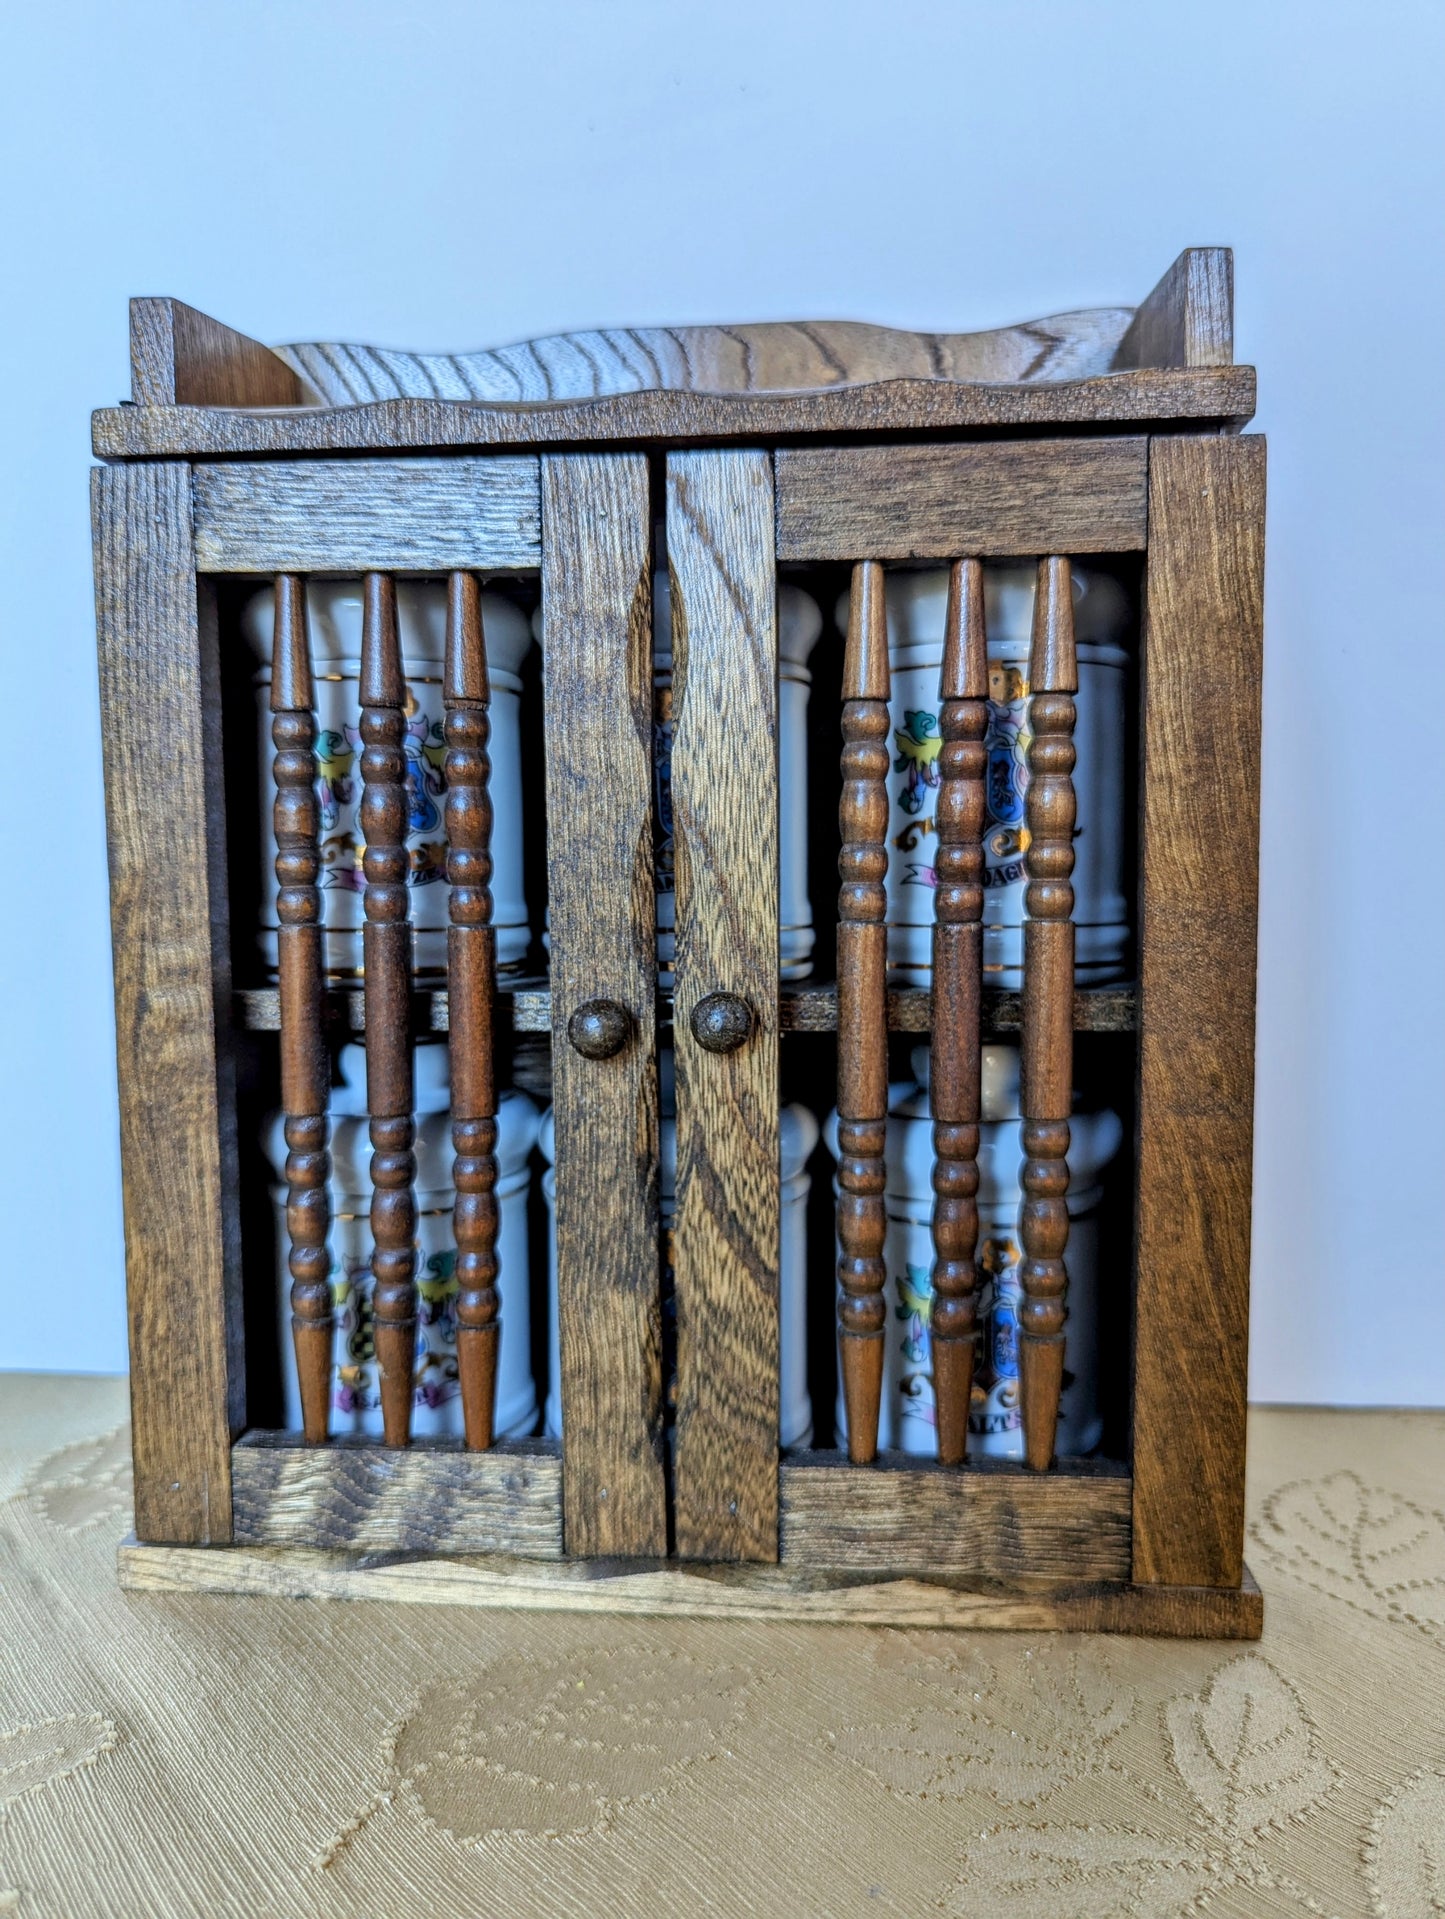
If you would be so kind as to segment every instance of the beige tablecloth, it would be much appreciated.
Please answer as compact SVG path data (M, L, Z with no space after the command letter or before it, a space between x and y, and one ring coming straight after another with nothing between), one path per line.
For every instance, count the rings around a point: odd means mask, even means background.
M1158 1915L1445 1914L1445 1415L1256 1411L1251 1428L1251 1563L1266 1592L1267 1630L1260 1646L659 1621L237 1598L121 1596L114 1579L114 1549L128 1522L122 1383L0 1376L0 1914L49 1919L331 1915L334 1919L631 1915Z

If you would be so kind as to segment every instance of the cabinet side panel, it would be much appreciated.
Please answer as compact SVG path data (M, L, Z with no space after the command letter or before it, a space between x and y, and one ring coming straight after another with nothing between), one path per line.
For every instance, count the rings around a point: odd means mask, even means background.
M1150 514L1142 684L1141 1009L1134 1438L1133 1569L1136 1582L1236 1588L1242 1579L1251 1189L1265 445L1261 437L1156 439L1150 455Z
M778 1096L778 965L777 619L771 459L762 451L673 454L667 464L667 521L673 631L672 793L676 878L675 1052L677 1097L677 1175L673 1265L677 1320L677 1409L674 1486L676 1547L681 1558L774 1561L778 1552L780 1156ZM741 1001L751 1028L732 1050L719 1051L716 1026L691 1027L696 1009L743 1027Z
M649 482L645 456L576 455L544 459L542 476L544 656L557 1228L563 1415L564 1537L569 1555L661 1556L668 1548L664 1473L658 1222L658 1100L655 1052L656 941L652 821L652 664ZM610 1057L585 1057L569 1040L569 1022L588 1001L613 1001L626 1015L627 1038Z
M138 1536L156 1542L204 1544L231 1538L230 1441L244 1418L234 1104L227 1042L230 974L215 626L194 574L189 467L159 464L97 471L93 476L93 527L112 921Z

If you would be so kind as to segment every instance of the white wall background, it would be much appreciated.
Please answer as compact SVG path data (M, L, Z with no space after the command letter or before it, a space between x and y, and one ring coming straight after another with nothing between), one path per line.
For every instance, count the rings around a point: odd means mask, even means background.
M587 325L821 316L956 330L1141 297L1185 243L1236 247L1238 357L1258 364L1271 455L1252 1393L1277 1400L1445 1404L1441 1207L1445 1146L1441 536L1445 521L1445 10L1434 0L1355 5L1218 0L1206 18L1162 1L698 5L256 0L51 0L11 16L0 159L9 289L0 311L5 736L0 858L4 901L0 1367L121 1370L125 1354L109 961L86 498L89 409L128 393L126 296L173 293L261 339L332 338L452 350Z

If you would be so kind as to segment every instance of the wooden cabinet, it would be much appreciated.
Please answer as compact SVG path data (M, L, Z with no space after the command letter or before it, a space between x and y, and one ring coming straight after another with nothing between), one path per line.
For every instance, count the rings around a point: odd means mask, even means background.
M121 1555L129 1584L439 1596L485 1603L1254 1636L1262 1604L1242 1562L1264 445L1248 433L1254 374L1231 363L1228 255L1186 253L1142 307L969 337L784 327L598 336L532 353L547 390L497 398L499 354L440 362L321 347L272 352L171 301L134 303L135 403L96 414L95 542L117 992L138 1537ZM1096 555L1129 572L1141 604L1137 715L1137 984L1074 990L1072 902L1075 655L1070 562ZM550 1039L564 1439L494 1441L497 1082L515 1033ZM780 1079L801 1036L837 1049L839 1335L850 1450L779 1453ZM848 635L837 643L837 758L814 773L813 803L839 808L836 982L779 982L778 572L852 584ZM1067 1299L1068 1158L1076 1031L1106 1045L1134 1117L1115 1284L1128 1352L1110 1457L1053 1457ZM502 576L529 584L543 623L547 977L498 979L490 920L487 683L479 583ZM886 571L923 562L952 569L943 667L932 991L889 988L885 942L889 745ZM885 1303L882 1165L895 1034L931 1037L936 1163L932 1327L940 1458L875 1454ZM982 563L1010 558L1036 565L1024 992L991 990L981 970L986 646ZM1017 1030L1024 1050L1021 1379L1026 1458L1014 1464L969 1456L967 1424L978 1293L979 1044ZM323 978L306 578L364 575L360 749L366 916L363 983ZM376 1354L384 1376L384 1441L328 1434L327 1048L364 1029L372 1144ZM466 1439L407 1443L415 1314L412 1043L424 1029L449 1033L456 1169L457 1344ZM445 992L410 977L398 576L447 579L445 822L451 927ZM275 987L250 974L230 895L236 821L226 700L229 594L244 579L274 582L273 737L281 936ZM242 1080L268 1045L287 1122L291 1292L306 1431L277 1432L256 1415L257 1302L248 1298ZM656 961L652 574L662 539L670 576L676 958L665 992ZM677 1350L665 1379L661 1317L659 1047L674 1056L677 1170L670 1258ZM813 872L814 912L832 913L832 883Z

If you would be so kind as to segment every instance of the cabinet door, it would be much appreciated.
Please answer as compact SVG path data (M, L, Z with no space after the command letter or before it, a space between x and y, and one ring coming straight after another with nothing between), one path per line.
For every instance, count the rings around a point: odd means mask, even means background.
M677 1107L676 1209L672 1259L677 1335L674 1513L676 1554L686 1559L776 1561L778 1553L780 1143L778 1093L779 908L778 903L777 647L772 460L764 451L674 453L667 460L666 488L673 655L671 783L676 890L674 1029Z

